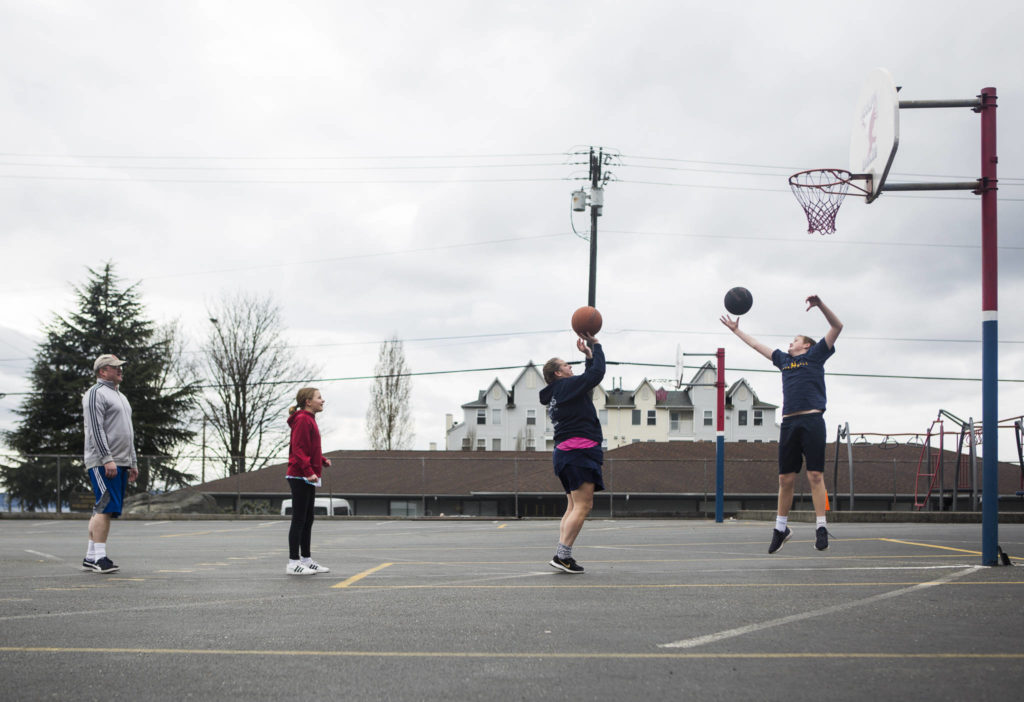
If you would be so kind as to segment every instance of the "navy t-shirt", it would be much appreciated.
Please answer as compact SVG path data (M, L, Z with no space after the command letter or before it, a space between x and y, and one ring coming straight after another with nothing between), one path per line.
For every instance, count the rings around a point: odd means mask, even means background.
M782 371L783 393L783 416L808 410L826 410L826 392L824 376L824 363L836 351L834 346L830 348L824 338L809 348L807 352L795 357L777 348L772 354L772 363Z

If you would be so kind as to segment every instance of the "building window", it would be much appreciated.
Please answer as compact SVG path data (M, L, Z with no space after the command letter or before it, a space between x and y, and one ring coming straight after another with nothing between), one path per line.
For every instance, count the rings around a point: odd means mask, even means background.
M492 438L492 446L491 451L501 451L501 438Z
M526 409L526 425L536 425L536 409Z
M713 426L713 414L711 410L705 410L703 414L703 426Z
M637 426L641 425L641 410L635 409L631 411L632 425Z
M601 426L608 426L608 409L600 409L599 412L599 418Z
M738 410L738 426L747 426L748 420L748 414L746 410Z
M525 451L535 451L536 449L535 439L531 437L526 440L526 446Z
M492 424L496 425L501 424L501 409L492 409Z
M656 410L647 410L647 426L656 426Z
M753 422L754 426L763 426L763 410L754 410Z
M418 516L418 509L420 505L419 501L406 500L391 500L389 512L391 516L408 516L413 517Z
M676 411L670 411L670 432L679 432L681 429L680 412Z
M462 450L467 451L471 450L472 446L472 441L470 437L462 437Z
M486 410L482 409L477 410L477 424L482 425L486 424Z
M485 451L486 449L486 440L481 438L477 440L477 445L476 450L479 451Z

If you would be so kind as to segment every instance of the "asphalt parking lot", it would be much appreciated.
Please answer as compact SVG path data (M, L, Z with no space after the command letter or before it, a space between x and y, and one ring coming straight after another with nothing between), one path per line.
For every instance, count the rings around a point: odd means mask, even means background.
M597 700L878 699L1013 699L1024 687L1024 568L980 566L980 524L835 524L831 549L815 552L812 524L794 524L794 537L777 555L767 555L771 523L746 521L588 520L573 555L588 571L582 575L561 574L548 566L557 535L556 521L372 521L322 518L313 529L313 554L331 573L302 578L285 576L287 521L128 521L114 524L107 549L122 570L108 576L79 570L87 539L84 520L0 520L0 673L4 699L280 700L324 696L362 700L448 700L580 698ZM1015 562L1024 562L1024 524L1003 524L998 541Z

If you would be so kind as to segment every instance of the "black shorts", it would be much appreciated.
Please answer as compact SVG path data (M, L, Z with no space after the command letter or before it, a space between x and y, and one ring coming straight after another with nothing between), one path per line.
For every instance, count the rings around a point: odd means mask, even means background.
M603 451L599 445L591 448L563 451L556 448L553 452L553 458L554 472L562 484L564 491L568 493L580 488L585 482L594 483L596 493L604 489L602 470Z
M823 472L825 463L826 428L823 413L811 413L783 418L780 432L779 447L779 474L799 473L804 459L808 471Z

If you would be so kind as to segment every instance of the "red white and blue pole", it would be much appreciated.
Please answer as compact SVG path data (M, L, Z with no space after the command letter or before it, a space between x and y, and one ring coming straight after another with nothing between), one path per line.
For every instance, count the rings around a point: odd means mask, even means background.
M981 104L978 110L981 116L982 284L982 380L983 478L982 539L982 564L988 566L998 565L998 362L998 308L997 197L996 106L997 96L995 87L988 87L981 90Z
M716 440L716 484L715 521L721 524L724 520L724 475L725 401L725 348L718 348L716 353L717 361L717 417Z

